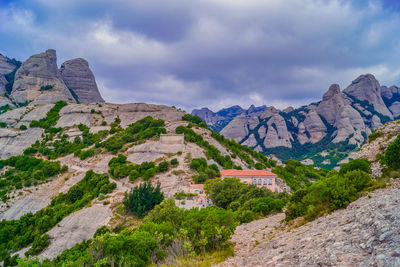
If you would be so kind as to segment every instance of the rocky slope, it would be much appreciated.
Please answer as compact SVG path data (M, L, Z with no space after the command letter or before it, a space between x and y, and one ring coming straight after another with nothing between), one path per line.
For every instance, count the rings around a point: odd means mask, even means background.
M342 92L337 84L333 84L323 96L321 101L295 109L290 107L282 111L271 107L259 112L253 113L245 111L236 106L234 110L241 110L238 114L229 112L226 117L220 112L214 113L206 109L195 110L191 113L199 116L215 129L220 131L225 137L232 138L240 143L268 154L272 153L285 161L290 157L301 160L309 157L315 165L327 167L333 167L350 152L364 144L369 134L376 128L387 122L398 118L400 114L400 99L399 88L395 86L389 87L381 86L372 74L360 75ZM321 152L327 149L334 149L325 156L321 156ZM223 128L219 129L222 124L227 124Z
M393 181L394 185L389 188L378 190L350 204L346 209L340 210L295 229L287 229L278 221L285 217L281 215L276 215L238 227L232 239L236 244L234 257L221 264L221 266L328 266L400 266L400 260L400 233L397 225L400 220L400 185L398 181Z

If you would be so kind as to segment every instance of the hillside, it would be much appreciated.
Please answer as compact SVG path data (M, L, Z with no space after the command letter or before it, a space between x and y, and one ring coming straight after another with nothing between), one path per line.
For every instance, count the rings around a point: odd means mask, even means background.
M287 229L279 222L284 218L283 214L277 215L261 220L242 225L238 227L232 239L236 243L235 252L235 257L229 259L219 266L398 266L400 262L400 253L398 245L400 241L400 235L396 225L399 219L400 184L397 182L390 188L378 190L352 203L344 210L340 210L295 229ZM284 231L278 228L283 227Z
M385 210L381 204L396 201L397 185L372 194L372 198L364 197L369 192L386 186L387 177L398 174L400 139L393 140L398 131L397 122L389 122L370 136L370 143L353 158L362 158L362 154L378 146L383 155L372 163L364 159L349 160L338 170L329 171L304 165L294 160L288 160L285 165L280 165L273 159L209 129L201 119L174 107L141 103L123 104L104 103L98 93L95 80L85 61L79 59L66 62L57 70L55 51L50 50L20 63L5 58L7 64L15 64L13 84L7 83L12 93L3 95L5 105L0 116L0 260L4 266L26 265L53 266L126 266L145 266L150 264L174 266L211 265L220 263L236 252L236 256L222 264L255 265L278 259L265 237L273 242L297 245L295 231L286 234L285 230L297 225L302 236L327 228L337 232L339 219L353 212L365 213L368 205L382 209L383 224L398 220L385 215L398 210ZM222 177L222 169L256 169L268 174L276 185L274 193L266 187L267 183L244 182L236 177ZM373 254L379 260L391 263L386 254L394 245L383 243ZM379 239L396 241L397 235L389 235L385 228L378 231ZM246 114L265 114L274 110L252 107ZM252 249L253 243L263 254L262 258L250 256L246 250ZM304 250L304 261L314 264L323 263ZM290 249L285 260L291 264L299 263ZM349 240L354 240L373 228L365 226ZM384 177L371 176L382 169ZM27 102L15 101L19 97L27 97ZM76 103L78 99L94 103ZM53 87L42 84L53 81ZM238 245L233 248L230 237ZM325 224L314 224L319 219ZM337 259L326 258L327 263ZM359 207L360 211L354 210L353 205ZM383 259L378 250L386 255Z
M106 103L80 104L67 104L63 101L55 104L36 104L10 110L0 115L0 122L4 124L2 141L0 145L1 157L4 161L1 166L10 166L3 169L2 180L0 220L12 221L22 219L29 213L39 213L49 208L60 193L69 194L71 189L86 179L89 170L99 173L110 173L113 178L110 182L115 183L115 189L108 191L106 199L94 199L89 206L85 205L73 212L64 215L54 228L50 226L46 232L49 237L49 245L38 257L51 259L78 243L91 238L99 227L104 226L115 227L120 221L117 211L124 197L124 193L151 178L153 184L160 182L161 191L167 199L179 192L187 191L200 174L189 166L194 159L207 158L207 165L215 164L220 168L254 168L256 163L269 168L273 162L253 151L232 143L233 147L217 140L210 130L193 125L191 129L186 127L190 122L182 120L184 112L171 107L145 104L131 104L119 105ZM58 170L55 175L44 179L38 179L24 176L14 159L26 162L32 159L45 159L60 163L59 167L66 166L64 171ZM187 132L185 143L172 145L162 143L159 138L159 133L174 134L178 128ZM134 177L120 169L125 166L147 168L145 174L141 173ZM110 165L113 160L122 156L126 157L126 164L118 165ZM177 161L176 165L170 165L165 171L160 171L161 163L170 162L173 158ZM22 257L30 246L17 252ZM134 129L137 133L133 135L128 134ZM206 179L210 177L214 178L216 174L212 173ZM25 158L19 158L21 154L26 154ZM200 136L204 141L198 143ZM190 140L191 135L196 140Z
M315 103L295 109L291 107L283 110L279 110L273 107L252 107L248 110L244 110L239 107L228 108L215 113L205 108L198 110L193 110L192 114L200 116L212 128L218 131L226 137L235 139L239 143L250 147L267 155L273 154L283 161L292 158L299 160L310 159L306 161L320 167L331 168L335 166L351 152L356 150L365 143L368 135L376 128L389 121L399 118L398 106L400 102L399 88L395 86L388 87L380 85L372 74L360 75L342 92L337 84L333 84L323 96L322 100Z

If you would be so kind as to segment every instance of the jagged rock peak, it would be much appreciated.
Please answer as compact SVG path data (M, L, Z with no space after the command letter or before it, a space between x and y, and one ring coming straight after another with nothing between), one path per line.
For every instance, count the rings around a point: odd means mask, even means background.
M345 93L359 100L363 101L365 100L372 104L375 110L381 114L393 119L393 115L392 114L385 105L381 95L381 87L379 83L376 79L372 74L364 74L366 75L361 75L356 79L344 90Z
M7 74L13 71L15 67L16 66L12 64L8 58L4 56L0 53L0 75L5 74Z
M16 73L13 88L11 93L11 97L16 103L34 102L34 104L44 104L53 103L62 100L72 103L76 103L72 95L61 78L57 66L57 61L56 52L54 49L50 49L45 52L31 56L23 63Z
M340 87L338 84L332 84L329 88L327 92L323 95L323 101L326 101L333 97L335 95L340 93L341 92Z
M291 106L288 107L283 110L284 113L289 113L293 111L295 109Z
M76 58L65 62L61 65L60 72L61 76L67 87L73 91L76 95L80 103L105 102L101 96L96 83L95 78L91 70L90 70L88 62L84 59L80 58Z

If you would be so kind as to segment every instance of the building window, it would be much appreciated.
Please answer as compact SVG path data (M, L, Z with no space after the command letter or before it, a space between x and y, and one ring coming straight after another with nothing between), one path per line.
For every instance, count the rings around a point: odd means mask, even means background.
M242 182L245 184L247 184L247 181Z
M264 179L263 182L264 185L267 185L267 179Z
M261 185L262 183L262 179L260 177L258 180L258 184Z
M253 179L253 184L256 185L257 183L257 179Z
M272 179L269 179L268 182L269 185L272 185Z

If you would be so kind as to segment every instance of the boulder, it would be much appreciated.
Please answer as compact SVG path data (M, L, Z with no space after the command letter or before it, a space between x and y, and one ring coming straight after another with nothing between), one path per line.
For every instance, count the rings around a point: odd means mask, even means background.
M80 103L84 103L105 102L101 96L96 83L95 78L91 70L90 70L88 62L85 59L79 58L75 59L69 60L62 64L60 70L60 74L67 87L73 91L76 95Z

